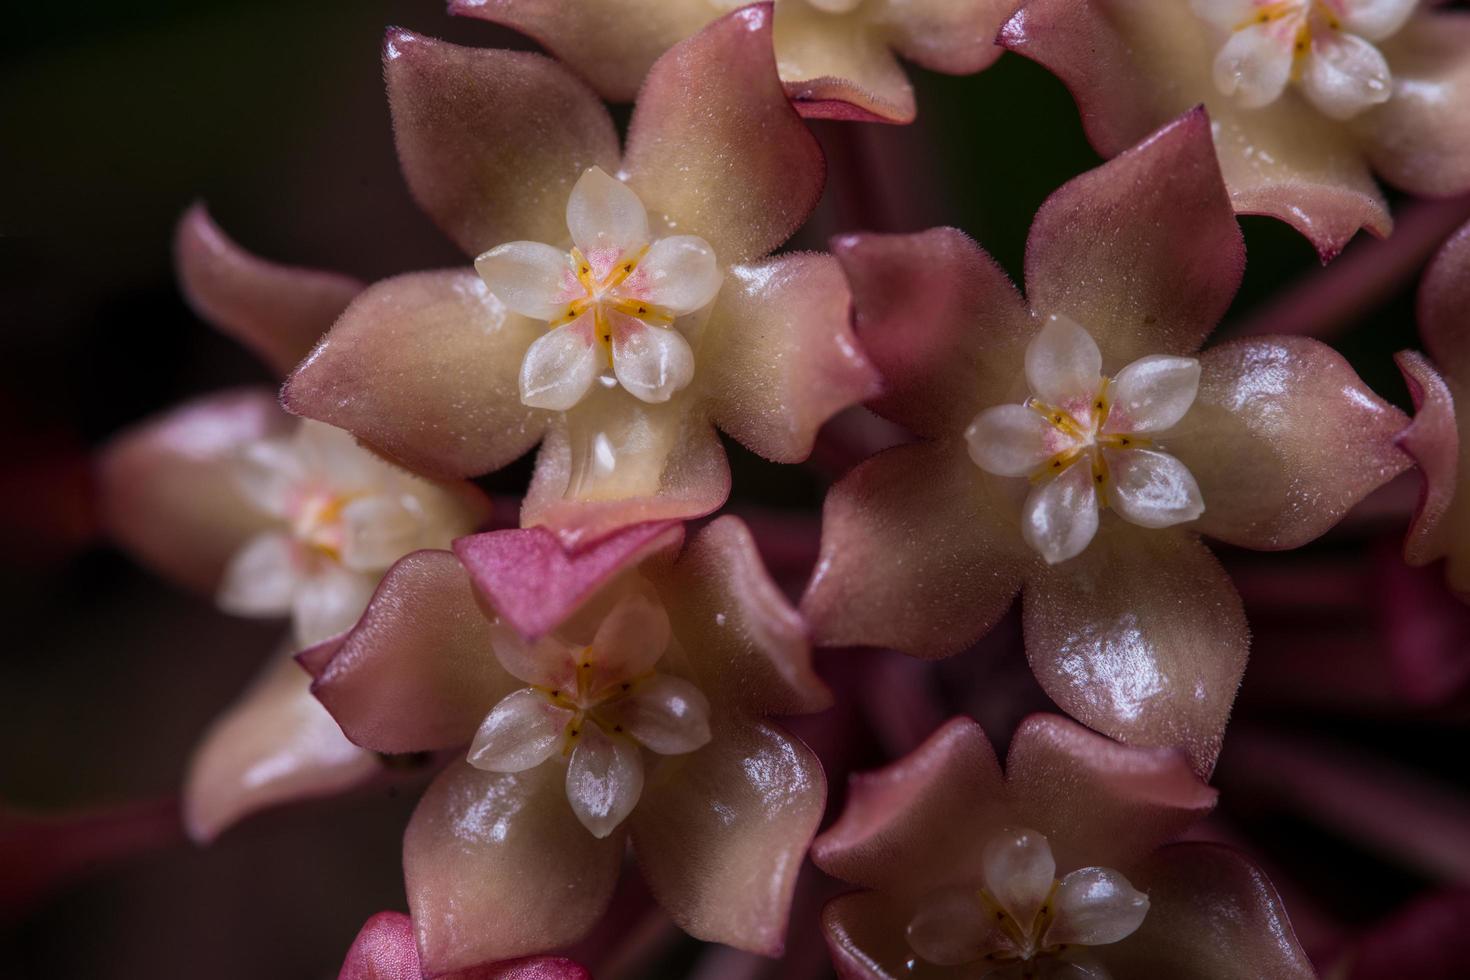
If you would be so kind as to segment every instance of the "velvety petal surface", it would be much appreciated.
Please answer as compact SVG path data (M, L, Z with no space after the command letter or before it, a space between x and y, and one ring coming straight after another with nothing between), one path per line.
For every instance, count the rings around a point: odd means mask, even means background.
M627 178L657 224L661 220L711 243L721 264L730 265L763 256L789 237L805 220L820 197L826 168L818 144L789 104L777 75L771 36L772 12L770 4L756 4L730 13L669 50L654 64L641 90L629 130L624 166Z
M945 724L912 753L882 769L851 776L846 807L838 819L812 843L812 860L827 873L861 886L911 898L947 884L964 882L980 872L975 827L1002 827L1007 811L1002 773L990 743L978 724L967 718L956 718Z
M801 603L802 614L810 623L814 640L824 646L865 645L891 647L913 655L934 658L957 654L985 633L1007 611L1027 569L1036 563L1034 556L1024 552L1009 502L993 498L994 484L975 466L958 440L891 448L856 467L831 489L824 504L822 542L817 565Z
M409 916L399 912L385 911L371 916L352 942L337 980L422 980L423 976L415 941L413 923ZM590 980L591 974L577 962L560 957L528 957L485 964L441 976L440 980Z
M1067 183L1044 202L1032 224L1026 247L1026 291L1031 307L1043 316L1066 316L1083 327L1101 349L1107 374L1144 355L1193 353L1222 316L1239 286L1245 262L1244 244L1212 149L1210 119L1201 111L1193 111L1168 124L1138 146Z
M479 594L500 618L524 637L533 641L556 629L604 584L657 552L677 547L682 539L682 526L673 522L651 522L628 527L581 548L569 546L547 529L534 527L490 532L459 539L453 547Z
M344 428L380 452L419 473L446 478L473 476L501 467L527 451L541 437L547 416L522 404L518 377L526 350L542 333L542 326L508 310L472 271L444 271L410 273L373 284L353 302L324 340L288 380L281 397L290 411Z
M674 625L675 632L706 696L754 715L815 712L830 706L833 694L813 669L805 622L791 607L766 570L750 531L738 518L725 515L697 533L673 567L655 578Z
M311 677L283 649L267 665L241 698L213 722L193 754L184 786L184 820L191 839L208 843L246 815L280 804L339 793L366 781L379 771L378 756L349 742L335 721L310 693Z
M872 19L872 11L860 9L828 13L807 2L783 3L776 4L774 42L780 77L799 111L806 117L901 123L911 122L917 112L912 84L890 49L886 34Z
M1414 194L1433 196L1458 194L1470 187L1470 14L1460 11L1425 10L1381 47L1394 76L1393 97L1364 115L1357 125L1374 168L1389 182Z
M1141 927L1123 942L1091 950L1116 977L1186 976L1203 980L1254 980L1263 976L1285 980L1311 980L1317 976L1295 936L1275 889L1258 868L1230 848L1206 843L1180 843L1163 848L1141 864L1125 869L1131 884L1149 895L1150 907Z
M468 575L453 554L443 551L419 551L400 559L387 573L362 618L349 633L303 655L303 662L314 669L313 691L355 743L380 752L396 753L454 747L469 742L484 718L501 698L521 685L502 669L492 650L490 626L475 599Z
M481 772L464 762L454 762L438 776L418 804L404 837L404 875L424 972L431 975L564 946L582 937L606 909L621 866L625 836L620 830L603 839L588 833L567 803L562 766L545 765L517 774Z
M1024 349L1035 329L1022 297L998 264L964 233L955 228L935 228L913 234L893 235L867 234L843 236L832 241L832 249L848 280L858 338L882 378L882 392L871 404L875 411L923 436L947 436L963 429L983 406L1000 400L1011 390Z
M1196 771L1208 775L1218 754L1225 725L1245 665L1249 634L1238 594L1218 562L1195 536L1184 531L1140 529L1113 519L1106 523L1087 550L1069 562L1038 569L1027 578L1024 607L1025 645L1033 671L1046 692L1063 710L1088 726L1131 745L1177 748L1185 751Z
M556 244L566 239L565 205L572 186L589 166L616 173L619 156L617 134L604 106L586 84L553 60L533 53L462 47L392 28L384 43L384 67L399 159L407 182L418 204L470 256L515 239Z
M1367 389L1342 356L1318 341L1297 336L1230 341L1202 353L1199 394L1194 406L1178 427L1160 436L1160 443L1187 467L1199 486L1206 509L1193 528L1234 545L1273 550L1300 546L1331 528L1355 503L1411 464L1394 440L1407 424L1404 414Z
M248 444L290 430L291 423L268 390L238 389L200 398L128 430L113 439L102 452L98 468L99 503L103 525L117 543L150 568L177 583L207 593L213 593L228 561L245 542L271 525L273 519L253 507L243 498L232 471L234 457Z
M805 745L775 726L728 716L717 723L710 744L692 755L667 758L649 772L643 799L631 818L633 846L644 876L656 898L678 925L697 938L772 956L781 954L797 875L826 803L826 783L820 762Z
M195 204L182 216L174 238L175 260L181 287L193 308L206 320L253 351L277 374L285 376L311 349L365 284L353 278L330 272L280 265L260 258L242 249L219 228L202 204Z
M782 463L799 462L809 456L818 429L838 411L875 395L881 386L876 371L857 344L850 322L850 302L846 281L832 256L805 253L786 255L730 269L701 345L711 417L720 428L763 457Z

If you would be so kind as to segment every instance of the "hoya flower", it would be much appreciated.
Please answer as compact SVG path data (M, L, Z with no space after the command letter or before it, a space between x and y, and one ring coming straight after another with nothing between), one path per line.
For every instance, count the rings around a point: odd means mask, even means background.
M476 475L501 466L542 442L521 523L550 525L571 540L590 540L630 521L698 516L717 509L729 492L729 468L715 425L770 460L793 462L807 458L818 427L835 412L873 393L876 378L851 336L847 287L832 257L805 253L762 258L803 223L822 191L824 163L815 141L785 99L770 51L771 8L755 5L729 14L666 52L653 67L634 111L624 152L605 106L571 71L544 57L519 52L466 49L396 30L388 35L385 64L400 159L416 200L480 267L405 275L374 284L355 300L283 390L289 410L347 429L379 451L417 471L440 478Z
M316 678L313 689L355 744L381 752L453 750L464 754L441 773L420 801L404 837L404 869L420 956L430 975L564 946L584 936L608 907L629 841L653 895L678 925L695 937L773 956L780 951L798 869L825 806L825 779L813 753L763 716L821 710L831 695L812 671L804 625L770 580L743 524L724 517L703 529L675 559L683 528L673 521L634 525L575 550L545 528L492 532L458 540L453 552L421 551L395 564L355 629L300 656Z
M239 702L217 720L195 753L185 791L186 825L195 840L208 840L249 812L297 798L339 792L377 773L377 758L350 743L309 692L309 676L289 659L292 652L352 626L384 570L399 556L420 547L446 544L484 522L489 502L470 485L435 484L391 466L355 444L350 435L316 422L300 422L281 411L271 389L239 389L201 398L136 426L106 446L99 465L100 505L111 537L150 568L187 587L213 595L224 610L245 615L292 616L293 637L267 665ZM182 290L205 319L243 342L281 373L295 364L362 287L356 281L335 274L273 265L241 250L197 207L185 214L175 239Z
M1008 0L776 0L773 44L781 80L798 110L806 117L909 123L916 115L913 89L894 54L936 71L959 75L975 73L989 66L1001 54L994 37L1017 3ZM602 96L613 101L631 101L657 56L719 15L743 5L739 0L596 0L569 5L552 0L450 0L449 12L501 23L527 33L590 81Z
M992 627L1022 592L1025 640L1031 667L1050 698L1081 722L1128 743L1184 748L1199 772L1209 772L1247 656L1247 628L1234 587L1198 535L1261 550L1293 548L1325 532L1355 501L1409 465L1393 441L1405 418L1366 388L1340 356L1319 342L1297 337L1254 338L1197 351L1237 291L1244 258L1241 238L1212 150L1208 117L1199 109L1170 124L1143 144L1061 187L1038 211L1027 244L1024 299L973 241L953 229L844 238L835 249L850 277L860 338L885 377L885 393L872 407L921 438L863 462L833 487L825 503L820 558L801 606L821 644L887 646L921 657L944 657L966 648Z
M839 976L847 980L898 980L903 977L1086 980L1141 977L1264 978L1315 978L1271 883L1244 856L1218 844L1169 842L1214 807L1215 792L1195 777L1182 757L1167 750L1123 747L1058 716L1034 715L1023 722L1010 743L1004 771L980 726L964 717L951 720L908 756L880 771L853 777L844 814L813 843L813 860L828 873L866 889L834 899L823 912L823 926Z
M1470 337L1467 333L1466 311L1470 298L1470 228L1468 224L1451 237L1426 271L1419 294L1418 327L1430 359L1412 351L1401 353L1398 359L1417 409L1414 421L1400 436L1400 444L1415 460L1425 480L1424 491L1404 550L1410 564L1423 565L1444 557L1446 582L1460 598L1470 602L1470 492L1464 489L1470 470L1470 440L1455 406L1470 404Z
M1001 32L1000 43L1049 67L1073 90L1091 143L1106 156L1117 154L1178 113L1203 102L1209 110L1219 160L1236 212L1271 215L1294 226L1312 241L1325 261L1334 256L1361 226L1385 236L1393 227L1388 205L1372 173L1411 193L1436 197L1470 190L1470 15L1411 0L1198 0L1146 4L1129 0L1028 0Z
M338 975L338 980L423 980L412 923L408 916L398 912L384 911L371 916L354 939ZM590 980L591 975L587 969L574 961L560 957L527 957L514 960L480 964L465 970L439 976L441 980Z

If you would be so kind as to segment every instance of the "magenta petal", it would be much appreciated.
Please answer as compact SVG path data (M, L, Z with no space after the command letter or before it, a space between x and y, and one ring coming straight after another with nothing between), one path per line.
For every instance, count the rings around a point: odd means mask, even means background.
M526 407L520 400L518 377L525 352L543 327L507 310L471 269L411 273L378 282L361 293L306 361L292 374L281 395L288 410L346 429L379 452L422 474L444 478L474 476L499 468L525 453L541 438L547 415Z
M611 579L658 551L677 548L682 539L682 524L666 521L632 525L582 548L569 548L554 533L540 527L494 531L458 539L452 546L477 591L503 620L530 641L551 632L571 616L574 611Z
M380 771L378 756L351 743L325 708L311 694L311 676L283 652L270 661L242 697L213 722L193 754L184 790L185 823L191 838L200 843L211 841L239 820L259 810L289 802L337 794L364 783Z
M1133 886L1149 894L1150 908L1139 930L1119 943L1091 948L1115 977L1187 977L1191 980L1238 980L1245 977L1278 980L1315 980L1316 975L1296 938L1277 892L1261 870L1240 854L1222 845L1190 842L1165 846L1142 864L1124 870Z
M878 393L878 375L857 345L849 320L850 302L842 272L831 256L814 254L785 255L730 269L707 328L702 361L708 364L712 419L720 428L763 457L779 462L799 462L809 457L818 429L836 413Z
M370 917L353 941L337 980L423 980L412 921L409 916L399 912L383 911ZM560 957L529 957L486 964L440 976L437 980L591 980L591 974L579 963Z
M312 649L301 655L302 666L318 668L312 690L354 743L383 753L402 753L465 745L499 698L522 685L502 669L492 650L490 626L474 597L465 568L447 551L418 551L403 558L387 572L358 624L343 636L322 645L333 653L327 660Z
M1417 352L1403 351L1395 359L1409 388L1416 410L1411 424L1398 435L1396 444L1415 461L1424 482L1415 514L1406 538L1404 550L1405 560L1414 565L1423 565L1446 555L1453 548L1451 508L1455 497L1460 450L1453 395L1445 381L1428 361Z
M682 233L705 237L725 266L761 257L783 242L805 221L821 196L826 166L819 145L789 103L776 71L771 34L772 4L762 2L732 12L671 49L653 65L642 87L629 130L625 160L626 177L652 215L668 217Z
M384 44L385 73L399 157L406 180L419 205L470 257L508 241L562 242L566 237L565 206L572 185L589 166L617 173L619 156L617 134L604 106L587 85L558 63L538 54L462 47L392 28Z
M963 430L983 406L981 391L1007 391L1023 348L1035 330L1023 300L1002 269L969 236L954 228L935 228L914 234L894 235L869 234L842 236L831 243L849 283L858 338L882 377L882 393L871 405L879 413L923 436L953 435Z
M1115 520L1107 521L1083 555L1057 565L1040 567L1028 578L1024 599L1024 627L1028 659L1042 688L1063 710L1090 727L1131 745L1183 749L1197 773L1209 774L1219 751L1226 722L1248 655L1248 628L1238 595L1218 561L1195 536L1184 531L1143 529Z
M192 306L203 318L256 353L275 373L284 376L305 356L355 296L365 287L359 280L336 273L278 265L244 251L214 223L203 204L195 204L181 218L174 240L175 258L181 287Z
M100 505L103 523L113 539L151 569L186 587L212 594L228 560L245 541L275 522L241 497L229 463L244 445L288 431L293 423L280 409L272 391L237 389L197 399L120 434L102 452L99 463Z
M1245 259L1244 243L1215 156L1208 115L1199 108L1168 124L1134 148L1067 183L1044 202L1032 224L1026 247L1025 274L1027 300L1038 315L1066 315L1089 331L1103 353L1105 371L1110 373L1142 355L1193 353L1223 315L1241 282Z

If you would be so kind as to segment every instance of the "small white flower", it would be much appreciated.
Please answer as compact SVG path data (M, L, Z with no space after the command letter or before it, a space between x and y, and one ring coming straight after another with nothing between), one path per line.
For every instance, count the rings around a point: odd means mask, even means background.
M564 411L578 404L600 376L647 403L665 402L692 381L695 366L693 350L673 321L711 303L724 279L711 247L702 237L680 234L652 240L644 205L627 185L595 167L586 171L574 187L567 202L567 222L573 246L570 253L548 244L519 241L501 245L478 256L475 267L492 292L515 312L548 323L549 332L534 342L525 355L520 376L521 399L527 406Z
M1086 330L1068 318L1052 316L1033 339L1025 352L1025 376L1032 396L1026 403L995 406L980 413L966 432L971 457L983 470L1003 477L1029 477L1035 484L1023 507L1022 536L1051 564L1079 555L1091 541L1099 526L1099 507L1110 506L1121 518L1139 526L1158 528L1194 520L1205 508L1197 483L1186 467L1170 454L1151 448L1151 436L1177 424L1194 404L1201 369L1196 359L1161 355L1146 356L1126 366L1111 380L1102 376L1101 352Z
M1391 97L1393 80L1387 61L1372 42L1385 40L1399 30L1415 9L1417 0L1190 0L1196 14L1229 36L1215 58L1213 69L1216 86L1248 109L1269 105L1281 96L1289 82L1297 82L1307 97L1324 115L1345 120Z

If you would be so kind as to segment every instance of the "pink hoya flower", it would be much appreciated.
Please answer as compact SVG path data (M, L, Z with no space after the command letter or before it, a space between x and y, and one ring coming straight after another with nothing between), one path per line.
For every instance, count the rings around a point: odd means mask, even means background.
M809 455L816 429L835 412L873 393L875 376L851 337L846 286L832 257L805 253L762 259L804 221L822 191L823 163L817 144L785 99L770 53L770 6L753 6L728 15L668 51L653 67L633 115L625 153L603 103L565 68L537 54L461 48L401 31L389 33L385 64L401 162L418 202L477 262L478 269L415 273L380 282L360 295L284 388L290 410L346 428L383 453L422 473L447 478L494 470L542 441L521 523L550 525L571 539L591 539L632 521L698 516L717 509L729 493L729 470L715 424L766 458L792 463Z
M217 720L195 753L185 791L186 824L195 840L208 840L249 812L291 799L334 792L363 781L378 770L376 757L351 744L309 692L309 677L290 658L292 652L345 630L356 621L382 574L401 554L448 542L480 525L488 515L488 500L469 484L439 484L410 475L357 446L349 434L318 422L293 420L279 409L273 390L241 389L202 398L135 427L105 448L100 465L101 508L112 538L154 570L187 587L213 593L220 608L239 615L291 617L294 633L239 702ZM345 276L268 264L238 248L198 206L183 216L175 242L182 288L203 317L259 354L274 368L287 371L362 288Z
M1404 352L1397 357L1417 408L1415 419L1400 437L1400 444L1417 462L1426 482L1405 548L1405 557L1411 564L1422 565L1444 557L1447 584L1462 599L1470 602L1470 492L1462 492L1470 467L1470 441L1456 412L1456 405L1470 404L1470 332L1465 315L1470 298L1470 225L1466 225L1450 238L1429 267L1420 286L1418 315L1420 334L1432 362L1416 352Z
M1049 67L1073 90L1091 143L1106 156L1117 154L1175 115L1201 102L1208 106L1221 167L1236 211L1278 217L1308 236L1325 260L1335 256L1361 226L1385 236L1393 226L1387 203L1371 172L1408 192L1434 197L1470 190L1470 15L1411 0L1196 0L1165 3L1126 0L1028 0L1001 32L1001 44Z
M996 33L1016 7L1014 0L780 0L774 4L774 50L780 78L799 112L808 117L910 123L916 114L913 90L894 53L933 70L962 76L987 68L1002 51L995 43ZM584 76L602 96L613 101L631 101L657 57L719 15L741 6L740 0L590 0L572 5L550 0L450 0L449 12L501 23L527 33Z
M1182 756L1167 750L1122 747L1059 716L1035 715L1023 722L1011 742L1003 771L981 727L965 717L949 721L909 756L877 772L853 777L844 814L813 843L813 858L826 872L866 889L834 899L823 913L823 925L839 976L847 980L898 980L905 977L1085 980L1180 977L1202 980L1255 977L1284 980L1315 977L1268 879L1242 855L1216 844L1169 842L1212 808L1217 794L1193 775Z
M607 908L629 841L652 893L677 924L695 937L773 956L781 950L796 876L825 804L825 779L814 754L763 716L821 710L831 694L812 671L804 626L767 576L744 524L724 517L702 530L676 558L683 527L673 521L633 525L581 549L570 549L547 528L493 532L458 540L453 553L424 550L399 561L354 630L300 656L316 678L313 690L356 744L382 752L469 748L438 777L420 802L404 837L404 868L421 958L430 974L561 947L584 936Z
M1317 341L1292 336L1238 341L1195 353L1231 301L1242 274L1243 244L1211 147L1209 119L1196 109L1138 146L1063 186L1038 211L1027 243L1024 299L973 241L951 228L906 235L856 235L834 246L853 289L859 335L885 378L885 393L872 407L921 438L865 461L832 488L824 509L822 551L801 606L821 644L888 646L925 658L956 654L989 630L1023 590L1026 649L1034 672L1051 699L1079 720L1126 743L1182 747L1201 774L1212 766L1248 650L1247 627L1235 589L1198 535L1257 549L1294 548L1329 529L1350 506L1410 463L1393 443L1404 416L1368 390L1339 355Z
M399 912L383 911L370 917L353 941L338 976L338 980L423 980L411 918ZM590 980L591 974L585 967L567 958L538 956L476 965L467 969L439 975L439 980Z

